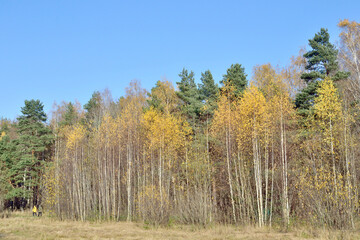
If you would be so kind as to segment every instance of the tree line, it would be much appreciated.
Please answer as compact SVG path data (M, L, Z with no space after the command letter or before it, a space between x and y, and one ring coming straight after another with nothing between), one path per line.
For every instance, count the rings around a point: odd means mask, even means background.
M303 50L285 67L275 67L269 64L255 66L250 80L241 64L232 64L218 86L209 70L201 73L200 84L195 84L194 72L183 69L180 73L176 88L167 80L159 81L148 93L137 80L131 82L124 96L114 101L109 91L95 92L84 106L76 102L55 105L48 122L40 100L26 101L16 122L2 119L0 125L0 208L25 209L37 205L43 205L46 210L62 219L87 220L95 219L141 221L157 224L173 222L205 225L213 223L254 224L261 226L280 224L285 226L302 221L324 226L339 228L354 228L359 215L359 155L358 144L359 132L360 66L360 23L343 19L338 25L341 30L339 48L331 43L327 29L322 29L309 41L310 51Z

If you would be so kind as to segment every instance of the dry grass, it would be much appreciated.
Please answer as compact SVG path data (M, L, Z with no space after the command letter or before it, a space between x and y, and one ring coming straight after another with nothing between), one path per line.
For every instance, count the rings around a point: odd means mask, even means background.
M122 222L85 222L63 221L56 220L45 216L40 218L32 217L30 212L24 213L15 213L10 218L0 219L0 239L204 239L208 240L223 239L254 239L258 240L265 239L360 239L360 232L354 232L327 231L318 229L299 229L285 233L264 228L223 226L219 225L205 229L200 229L193 226L176 226L169 228L146 228L143 224Z

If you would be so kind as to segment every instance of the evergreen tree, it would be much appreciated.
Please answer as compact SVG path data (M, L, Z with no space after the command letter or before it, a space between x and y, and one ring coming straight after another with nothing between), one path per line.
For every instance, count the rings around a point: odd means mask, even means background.
M197 87L194 80L194 73L191 71L189 74L185 67L179 75L181 79L177 84L180 91L176 92L176 93L183 103L182 108L183 113L187 116L188 120L194 125L197 120L198 120L201 113L201 108L202 106L201 99L198 88Z
M150 93L148 93L148 97L151 98L147 100L149 106L149 110L152 106L154 109L158 109L163 112L164 110L162 105L161 104L161 99L153 92L160 88L160 81L157 81L156 86L152 88Z
M227 73L223 76L223 80L219 83L223 84L222 91L222 92L226 91L227 87L225 86L230 85L231 85L235 87L235 92L234 90L235 97L236 97L240 96L246 87L248 82L247 81L247 74L245 73L245 69L240 65L242 64L235 63L237 64L232 64L230 68L228 70L227 68Z
M100 125L101 113L101 96L100 92L96 91L92 94L92 96L90 100L89 100L87 104L84 105L84 109L86 110L85 119L88 124L95 124L95 126L99 126Z
M203 73L201 73L201 79L200 77L201 82L198 86L201 101L203 102L205 106L205 111L203 112L207 115L213 115L216 106L216 102L218 97L219 92L219 88L217 84L215 84L215 82L211 73L209 69Z
M16 164L16 159L19 159L18 156L16 140L11 140L9 136L4 132L2 132L2 136L0 140L0 197L4 200L9 200L8 205L14 206L14 202L16 206L24 206L24 201L20 198L16 199L19 195L21 189L17 188L16 175L16 168L14 168L14 164Z
M328 76L332 78L334 81L346 78L349 74L346 72L337 71L339 70L337 59L338 51L333 44L329 43L330 37L327 29L321 28L320 32L316 34L313 39L309 39L309 45L313 49L304 54L304 58L306 58L307 62L305 69L309 71L302 74L301 77L308 85L296 96L295 102L296 108L298 108L300 114L307 115L309 109L314 103L314 99L317 93L318 81L323 79Z
M53 140L53 136L50 128L46 126L46 115L43 110L43 104L38 100L25 100L25 106L21 108L22 115L18 119L18 138L16 141L16 156L13 156L13 165L10 169L14 188L10 194L11 197L18 198L27 199L27 204L30 204L29 200L32 199L34 205L41 201L40 184L40 180L45 162L50 159L51 147Z
M11 153L15 151L11 147L11 142L10 138L8 134L9 130L8 124L4 121L4 125L1 119L0 130L0 210L1 210L5 201L6 197L8 193L11 189L11 185L10 184L7 180L9 177L9 168L11 167L12 163Z
M78 117L76 111L76 110L72 103L70 101L70 103L66 105L66 110L64 114L64 119L60 123L61 126L68 125L74 125L76 122Z

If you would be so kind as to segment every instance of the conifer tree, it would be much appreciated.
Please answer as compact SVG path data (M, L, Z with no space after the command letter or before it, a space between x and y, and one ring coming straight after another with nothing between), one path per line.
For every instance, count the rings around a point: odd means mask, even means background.
M223 80L219 83L223 84L223 86L222 91L226 91L226 87L224 87L228 84L232 85L236 88L235 89L234 93L236 97L241 95L242 91L243 92L247 85L247 75L244 68L241 64L235 63L237 64L232 64L230 68L228 70L227 68L227 73L223 76Z
M33 200L32 204L37 204L41 201L40 184L40 180L45 161L49 161L51 150L51 145L53 141L53 136L49 127L45 125L47 117L43 109L43 104L38 100L25 100L25 106L21 108L22 115L18 119L18 135L16 152L17 157L11 169L12 179L14 186L12 197L27 199L27 204L30 204L30 199Z
M338 72L339 68L337 60L338 51L333 44L330 43L330 36L327 29L321 28L320 32L315 34L314 39L309 39L309 44L312 49L303 55L307 61L305 69L309 71L302 74L301 77L308 85L297 95L295 100L295 104L298 109L300 114L304 115L308 115L309 108L314 105L314 99L317 93L318 81L323 79L327 76L331 77L334 81L346 78L350 75L346 72L339 71Z
M177 93L178 97L182 100L183 104L182 109L183 112L191 123L192 126L195 126L195 124L200 115L201 111L202 104L201 103L199 91L195 83L194 77L194 73L191 71L189 74L185 67L179 75L180 79L181 78L180 82L177 82L177 83L179 90Z
M206 115L209 114L212 116L214 112L216 106L216 102L219 94L219 88L217 84L215 84L215 82L211 73L209 69L203 73L201 73L201 79L200 77L201 82L198 86L201 101L204 103L206 108L205 113Z
M0 126L0 211L6 199L8 196L8 194L11 190L11 182L8 181L10 172L9 170L12 165L12 155L15 151L13 142L11 141L9 136L7 133L7 129L6 125L5 127Z
M84 109L86 110L85 119L88 124L95 124L93 125L98 126L100 125L101 117L101 95L99 91L95 91L92 95L91 99L89 100L87 104L84 105Z
M64 119L61 123L60 121L60 125L74 125L76 122L78 117L77 116L76 110L73 104L70 101L70 103L66 105L66 110L64 114Z

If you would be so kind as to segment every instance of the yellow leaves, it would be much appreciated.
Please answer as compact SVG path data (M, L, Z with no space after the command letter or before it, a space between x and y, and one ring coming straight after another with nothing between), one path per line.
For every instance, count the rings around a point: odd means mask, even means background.
M110 116L109 114L105 114L105 115L102 120L99 130L100 136L100 141L105 144L110 145L116 145L118 134L117 133L118 128L118 124L115 119Z
M341 136L343 124L343 117L341 102L338 95L337 90L330 78L326 78L320 83L317 91L318 95L315 99L314 110L314 115L310 117L309 122L312 128L314 133L322 132L322 142L329 146L327 148L332 148L339 144L339 139L335 136L340 135ZM328 150L330 154L334 154L334 151ZM326 148L322 148L322 150L326 150Z
M270 91L272 89L278 89L277 92L268 93L267 98L260 89L252 84L246 89L241 99L237 101L231 102L227 96L222 95L218 101L218 108L215 112L211 129L213 134L223 136L227 131L235 133L237 142L240 147L245 147L245 145L251 143L253 138L255 138L261 141L266 141L265 135L271 131L280 121L281 116L285 119L287 119L294 114L292 103L291 105L289 94L284 87L280 92L281 86L280 80L275 80L276 76L269 76L276 73L266 64L261 71L259 70L256 77L257 79L257 83ZM267 77L267 80L261 79ZM272 86L266 86L270 84Z
M160 112L153 108L152 108L146 112L143 117L143 126L145 130L147 138L149 142L149 148L157 149L162 148L166 151L174 151L178 148L183 145L184 137L190 128L186 125L182 129L181 121L177 119L173 116L169 114L165 114Z
M325 120L330 120L330 119L334 120L337 118L341 117L341 113L342 109L341 106L341 102L337 93L337 90L334 85L331 79L329 78L325 78L321 83L320 81L319 87L317 92L319 97L315 98L315 103L314 107L315 113L320 119Z
M192 127L190 125L187 121L182 121L181 124L181 129L184 135L187 139L187 140L191 140L192 138L191 134L193 133Z
M231 107L232 109L232 104L229 99L225 95L221 95L218 101L218 109L215 111L211 130L216 134L223 134L226 127L229 127L229 123L231 122L232 116L232 112Z
M245 115L256 116L260 116L264 114L265 114L266 108L266 101L264 95L260 92L258 88L253 85L251 85L245 92L243 97L240 102L240 109Z
M340 22L338 24L339 27L345 27L349 25L350 23L348 19L343 19L345 20L340 20Z
M163 108L165 111L165 113L169 113L173 111L176 107L177 106L178 98L175 92L175 90L171 82L165 80L163 81L158 81L156 85L151 91L151 96L159 101L160 108Z
M67 136L67 140L66 147L69 149L73 150L76 146L76 144L77 144L83 140L86 135L86 130L84 126L79 124L77 124L68 132Z
M269 64L265 64L254 67L253 81L260 90L264 95L267 100L268 100L275 96L281 96L285 95L288 96L290 95L291 87L295 87L297 86L292 86L297 79L297 75L296 70L290 68L286 68L280 71L275 69Z
M300 205L309 215L313 215L318 217L322 217L321 211L327 211L327 207L331 207L333 209L341 209L348 208L348 204L352 201L355 191L347 182L345 177L341 173L337 173L335 177L333 172L325 167L314 168L304 167L301 171L295 186L298 191L299 199L301 203ZM336 176L337 182L333 181Z
M142 89L139 82L135 81L130 83L130 87L126 89L126 98L122 99L121 103L121 107L120 120L122 128L127 131L134 131L140 126L140 122L143 115L143 107L145 106L146 98L146 90Z
M0 142L5 135L6 137L6 134L4 130L2 133L1 131L0 140Z
M251 138L257 138L258 136L262 136L264 132L268 126L269 122L268 116L266 99L256 86L251 85L245 92L243 97L240 102L236 107L236 119L238 136L237 140L239 145L241 145L245 142L251 141Z
M55 208L55 204L57 203L57 197L61 194L59 186L60 184L59 178L55 176L55 168L54 164L46 167L45 173L43 176L44 196L44 202L46 206L47 209L51 210Z
M347 19L343 19L345 20L340 20L340 22L338 24L339 27L342 28L346 28L346 27L350 28L359 27L360 25L360 23L358 23L354 21L350 21Z
M253 81L255 82L256 86L260 88L265 96L267 96L275 94L279 89L277 88L277 84L278 80L277 75L275 71L271 66L270 64L264 64L266 65L255 66L254 68L254 72Z
M154 223L161 223L167 219L166 217L170 208L170 203L169 198L167 192L163 186L160 190L158 186L148 185L143 187L138 196L137 202L136 207L137 205L137 210L142 217L147 221Z

